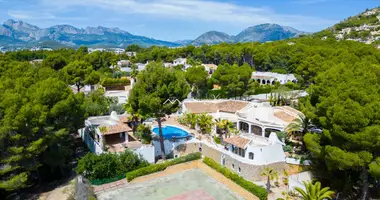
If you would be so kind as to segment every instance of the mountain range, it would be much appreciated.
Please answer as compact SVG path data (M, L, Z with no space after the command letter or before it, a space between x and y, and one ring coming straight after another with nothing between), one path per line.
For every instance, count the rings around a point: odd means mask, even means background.
M263 24L255 26L250 27L244 30L235 36L232 36L222 32L212 31L203 34L190 43L194 45L211 44L215 44L223 42L231 43L236 42L253 42L251 41L259 42L263 42L281 40L296 37L300 35L309 34L306 32L300 31L290 27L282 26L275 24L270 24L266 23L268 24Z
M158 40L151 38L132 34L118 28L94 27L78 28L68 25L57 25L47 28L41 28L22 21L8 20L0 26L0 46L27 47L38 46L54 48L69 47L78 47L82 45L90 47L104 47L102 48L118 47L123 48L131 44L137 44L143 46L166 46L171 47L182 46L190 44L194 45L215 44L225 42L229 43L236 42L244 42L255 41L262 42L280 40L295 37L301 34L307 34L290 27L281 26L276 24L263 24L247 28L235 36L232 36L225 33L215 31L211 31L203 34L194 40L184 40L172 42L168 41Z

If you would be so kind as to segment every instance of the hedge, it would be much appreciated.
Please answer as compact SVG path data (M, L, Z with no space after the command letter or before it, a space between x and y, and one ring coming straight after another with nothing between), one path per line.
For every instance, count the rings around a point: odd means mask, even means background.
M203 160L204 163L217 171L222 174L227 178L231 180L256 196L261 200L266 200L268 195L267 191L262 187L258 186L250 181L246 180L237 174L222 166L210 158L206 157Z
M130 85L130 80L127 78L107 78L109 77L105 78L101 81L101 83L103 87L108 86L123 86Z
M112 178L98 179L97 179L90 181L92 185L101 185L113 182L120 180L124 178L124 175L119 175L117 176Z
M201 153L199 152L190 154L187 155L182 157L176 158L172 160L168 161L158 164L152 165L145 167L126 173L126 178L128 181L129 182L138 177L143 176L157 172L165 170L168 167L174 165L200 159L201 157Z

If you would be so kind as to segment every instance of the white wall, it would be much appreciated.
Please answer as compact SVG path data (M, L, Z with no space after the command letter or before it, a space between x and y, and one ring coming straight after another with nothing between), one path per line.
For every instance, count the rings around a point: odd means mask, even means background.
M140 155L142 158L146 160L150 163L155 163L155 147L151 145L145 145L147 146L142 146L141 148L134 150L135 153Z
M164 140L164 144L165 152L166 155L170 154L176 147L182 144L189 143L196 141L196 139L194 138L190 140L182 139L177 139L176 142L172 142L171 140ZM155 149L155 156L161 156L161 148L160 141L158 140L153 140L153 142L152 143Z
M285 154L283 150L283 148L281 144L276 143L276 144L269 145L265 146L248 146L246 151L245 158L249 160L249 152L255 153L254 154L254 159L249 161L253 163L251 164L258 165L265 165L273 163L281 162L285 162L286 155Z

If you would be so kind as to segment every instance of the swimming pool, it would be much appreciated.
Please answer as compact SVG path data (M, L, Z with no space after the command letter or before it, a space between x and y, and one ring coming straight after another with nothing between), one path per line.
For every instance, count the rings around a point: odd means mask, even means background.
M178 138L186 138L188 136L192 137L191 136L188 132L180 128L174 126L170 126L167 125L163 126L162 127L162 133L164 138L167 139L172 139L173 137ZM159 135L159 128L157 127L155 127L151 130L157 135Z

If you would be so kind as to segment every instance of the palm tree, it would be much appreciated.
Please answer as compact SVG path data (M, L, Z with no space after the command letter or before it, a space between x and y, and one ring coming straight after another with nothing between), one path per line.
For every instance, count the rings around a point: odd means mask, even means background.
M186 118L187 124L190 124L190 128L195 129L195 127L197 123L198 119L197 121L198 116L196 114L192 113L188 113L187 115L186 113Z
M310 128L311 124L311 119L310 119L304 115L298 115L298 118L297 118L291 123L286 127L285 131L290 134L296 132L301 132L303 136L307 133L309 128Z
M202 134L207 134L211 133L212 127L214 123L213 122L213 117L211 115L207 114L203 113L205 114L202 114L198 115L197 120L197 122L200 128Z
M138 73L138 69L137 65L133 64L131 67L132 71L131 72L131 78L135 80L133 81L137 81L134 79L137 77Z
M132 114L128 117L128 121L131 121L132 131L134 135L139 124L139 121L142 119L140 114L136 113L130 113Z
M241 132L239 130L233 127L232 128L232 123L231 126L231 127L228 128L228 133L227 134L229 138L231 135L231 134L236 135L237 135Z
M296 191L301 195L300 197L304 200L317 200L332 199L332 195L335 193L332 191L331 191L329 187L325 187L321 189L321 183L319 182L317 182L314 184L310 182L303 182L305 186L306 190L306 191L298 187L295 188Z
M273 180L278 179L278 173L274 170L272 168L266 167L262 173L259 175L267 177L266 189L269 194L271 186L270 181Z
M285 129L286 133L287 131L288 135L290 135L295 132L301 132L302 136L303 137L308 131L311 125L311 119L307 117L304 115L299 115L298 118L295 119L294 122L290 123ZM302 143L302 150L305 151L306 149L305 143L303 141Z
M223 144L223 135L228 135L228 133L231 127L232 127L232 123L228 120L224 119L217 119L215 120L216 128L216 132L219 136L221 144Z

